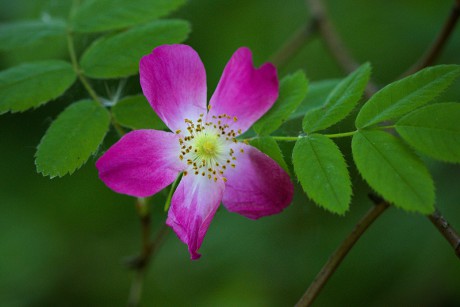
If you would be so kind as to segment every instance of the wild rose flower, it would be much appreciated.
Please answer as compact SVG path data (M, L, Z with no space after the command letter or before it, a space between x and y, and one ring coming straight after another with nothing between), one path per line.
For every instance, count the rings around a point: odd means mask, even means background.
M230 211L254 219L281 212L292 200L293 186L287 173L272 159L257 149L237 140L237 136L243 133L273 105L278 96L279 89L276 68L268 62L256 70L253 66L251 51L247 48L241 48L236 51L226 66L218 86L207 107L207 94L205 69L198 55L191 47L184 45L164 45L154 49L152 53L143 57L140 62L140 81L144 94L154 110L172 132L152 130L139 130L128 133L109 149L96 163L101 180L115 192L138 197L145 197L153 195L172 183L182 171L183 176L173 196L166 223L173 229L181 240L187 244L192 259L200 258L198 251L212 219L221 202Z

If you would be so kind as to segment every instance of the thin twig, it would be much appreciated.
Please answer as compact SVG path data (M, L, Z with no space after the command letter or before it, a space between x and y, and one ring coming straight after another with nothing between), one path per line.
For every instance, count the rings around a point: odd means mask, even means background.
M302 46L303 46L316 34L318 29L317 24L317 20L313 17L308 24L303 26L296 31L278 50L275 54L271 56L269 61L278 67L284 66L294 55L298 53Z
M145 199L138 198L136 205L137 211L140 219L141 225L142 240L141 245L141 252L139 256L128 261L126 265L135 270L128 301L128 306L139 306L142 295L143 281L148 267L161 244L169 228L164 223L160 230L157 233L156 237L151 241L150 237L151 231L151 218L148 205Z
M460 236L451 226L438 210L437 210L432 214L428 216L430 220L436 227L439 231L450 244L454 250L454 251L459 259L460 257Z
M351 54L345 44L344 44L334 26L330 20L326 9L321 0L306 0L307 5L309 8L313 19L317 20L319 31L329 51L334 58L347 75L348 74L354 71L360 65ZM365 94L368 98L378 90L378 86L374 82L370 81L367 85Z
M422 57L411 67L402 74L400 78L410 75L424 68L433 64L440 54L454 30L458 20L460 16L460 0L455 0L455 1L449 15L444 24L441 30L438 35Z
M321 290L343 260L353 246L367 229L389 206L387 202L380 199L373 199L376 203L356 225L354 229L331 256L316 277L307 290L296 305L297 307L310 306L313 302Z

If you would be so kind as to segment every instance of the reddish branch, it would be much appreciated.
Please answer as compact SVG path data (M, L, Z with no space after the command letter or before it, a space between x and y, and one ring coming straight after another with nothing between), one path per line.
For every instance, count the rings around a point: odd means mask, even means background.
M449 243L452 247L458 258L459 257L460 259L460 237L458 233L451 226L438 210L437 210L432 214L428 216L430 220L440 232Z
M363 217L356 225L353 230L332 255L317 275L312 283L296 305L296 307L310 306L313 302L330 277L335 271L344 259L345 257L354 245L368 228L389 206L387 202L375 197L371 197L375 204Z
M432 65L439 56L441 52L445 46L453 31L454 30L460 16L460 0L456 0L454 3L450 13L437 37L432 44L425 53L414 65L401 75L401 78L412 74L428 66Z
M313 19L317 21L318 25L318 30L328 49L331 54L344 71L348 74L355 70L360 65L351 54L349 50L343 42L337 32L328 15L327 9L323 4L321 0L306 0L308 6ZM369 97L373 95L378 89L374 82L370 81L367 86L366 91L366 96Z

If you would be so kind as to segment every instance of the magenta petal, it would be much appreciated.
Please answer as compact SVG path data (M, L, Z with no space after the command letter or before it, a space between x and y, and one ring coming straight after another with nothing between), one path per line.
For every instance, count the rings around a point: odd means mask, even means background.
M262 65L259 69L255 69L253 65L251 51L247 48L240 48L235 52L225 68L223 74L215 91L210 101L211 109L209 114L217 116L222 114L226 114L232 117L237 117L237 122L231 126L236 132L239 128L244 132L267 111L271 108L278 96L279 87L276 69L272 64L268 63Z
M143 57L140 62L140 83L144 94L154 110L169 128L174 132L177 130L185 130L186 126L184 119L187 118L194 121L199 118L199 114L206 114L206 98L207 94L205 69L199 55L190 46L184 45L163 45L154 49L152 53Z
M188 175L183 177L173 196L166 223L173 229L181 240L187 245L192 259L198 259L201 255L197 252L201 245L208 228L215 213L218 208L221 201L224 189L224 184L222 180L215 182L205 177L192 175Z
M185 164L179 160L180 148L178 140L179 136L172 133L153 130L137 130L129 133L124 136L115 144L96 162L96 166L99 171L99 176L104 183L110 188L116 192L138 197L146 197L154 194L173 182L181 171L185 168Z
M257 149L251 146L243 144L238 144L238 150L235 150L237 159L236 168L232 169L228 169L225 173L227 181L222 203L229 211L238 213L252 219L257 219L264 216L275 214L280 212L291 203L293 195L293 185L288 174L272 159ZM241 153L240 149L244 149L244 153Z

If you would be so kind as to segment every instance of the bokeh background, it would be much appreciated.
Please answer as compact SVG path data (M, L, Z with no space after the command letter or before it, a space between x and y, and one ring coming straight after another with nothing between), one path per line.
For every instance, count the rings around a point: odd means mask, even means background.
M81 86L75 85L61 98L33 111L0 116L0 306L122 306L126 303L132 275L122 264L125 258L138 252L140 245L140 227L132 198L113 193L98 180L93 158L74 175L50 180L36 173L34 163L35 148L52 120L71 102L85 96ZM339 141L349 163L354 186L354 196L350 211L344 216L332 215L312 204L297 186L294 202L284 213L254 222L220 208L213 221L201 249L203 256L199 261L190 261L186 247L170 232L150 269L145 284L143 306L291 306L297 301L332 252L371 205L366 195L371 191L361 180L352 163L349 138ZM316 301L316 306L460 306L460 263L447 243L424 216L390 208L359 241ZM336 27L359 62L370 61L373 66L373 76L380 85L390 82L414 62L431 42L447 16L453 1L411 0L370 1L364 0L328 0L327 4ZM239 46L249 46L257 64L263 63L301 26L309 21L309 13L303 0L191 0L172 16L189 20L193 29L188 42L199 52L207 70L209 94L213 91L227 60ZM343 77L343 73L327 52L321 39L316 38L307 45L279 71L280 76L303 68L311 81ZM426 160L435 179L438 207L455 227L460 230L460 167ZM0 0L0 22L68 14L69 0ZM0 70L20 62L57 56L67 58L64 42L50 41L44 44L11 53L0 53ZM456 28L438 63L460 63L460 29ZM153 200L152 213L155 229L166 220L162 209L165 194L159 194ZM460 84L458 80L440 100L460 101ZM283 133L297 134L302 126L295 121L285 126ZM349 131L351 120L334 127L334 132ZM125 91L139 91L137 80L133 77ZM287 144L282 147L288 161L292 144ZM102 92L115 84L95 84ZM77 46L82 48L91 41L82 37ZM109 146L114 137L110 135L99 154Z

